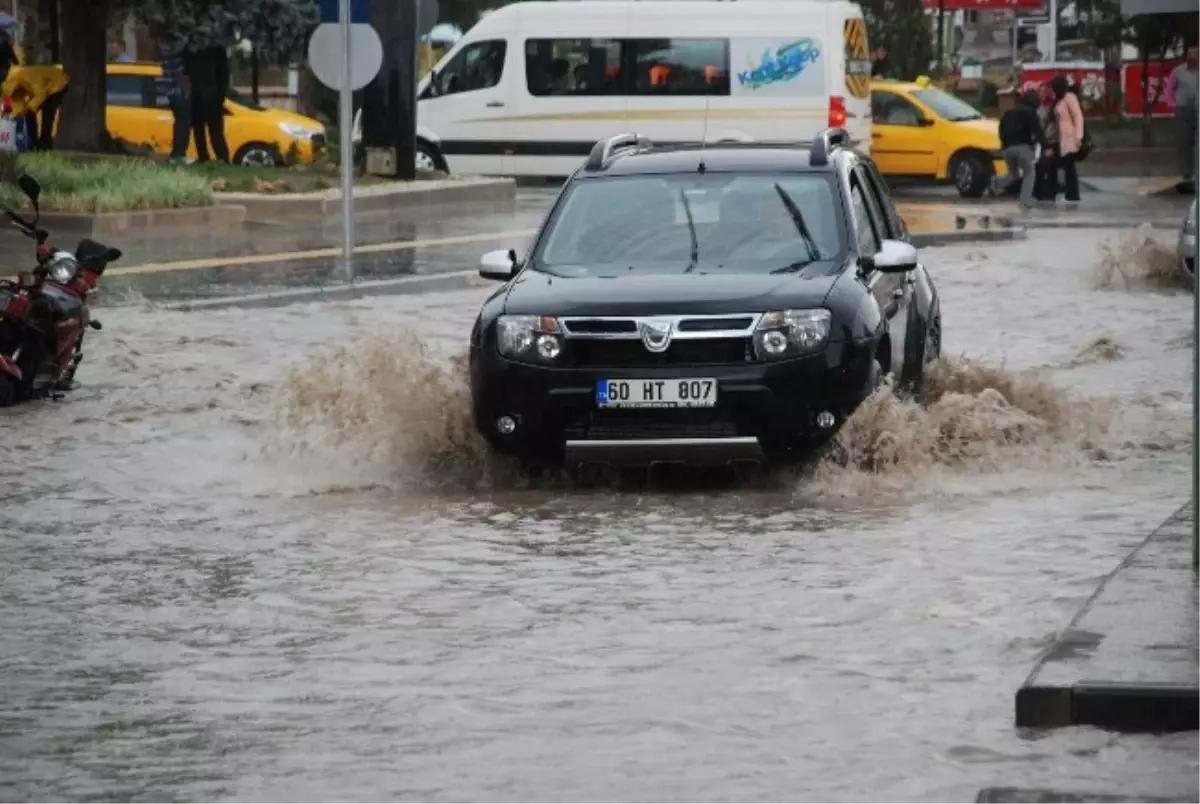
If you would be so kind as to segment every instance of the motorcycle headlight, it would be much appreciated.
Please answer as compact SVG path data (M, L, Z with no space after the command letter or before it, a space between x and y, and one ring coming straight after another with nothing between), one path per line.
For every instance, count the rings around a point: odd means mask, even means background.
M505 357L531 362L553 363L562 352L563 346L562 333L556 318L549 316L522 315L506 316L499 317L497 324L497 342L500 353Z
M78 266L76 259L68 252L59 250L55 252L50 258L47 265L48 274L53 281L64 284L71 282L77 274Z
M787 310L768 312L761 318L754 337L755 352L759 359L776 359L808 353L821 348L828 339L832 317L827 309L811 309L806 310Z

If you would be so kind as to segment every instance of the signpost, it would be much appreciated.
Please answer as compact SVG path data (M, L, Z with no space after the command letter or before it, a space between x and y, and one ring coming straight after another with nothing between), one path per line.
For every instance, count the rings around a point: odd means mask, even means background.
M382 44L372 25L351 22L353 12L350 0L340 0L340 20L338 24L326 23L320 24L309 40L308 59L314 74L323 84L339 91L339 128L343 213L343 262L349 281L354 282L353 255L354 242L353 153L353 91L361 88L375 78L382 62Z
M1200 287L1192 291L1192 536L1192 565L1200 572L1200 521L1196 516L1195 506L1200 504ZM1121 14L1173 14L1200 11L1200 0L1121 0ZM1196 163L1196 175L1192 177L1196 184L1196 190L1200 190L1200 137L1196 137L1195 147ZM1200 117L1200 107L1195 113Z

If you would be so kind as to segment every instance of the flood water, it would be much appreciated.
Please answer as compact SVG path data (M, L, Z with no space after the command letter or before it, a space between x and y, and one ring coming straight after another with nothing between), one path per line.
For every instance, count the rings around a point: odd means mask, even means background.
M1189 487L1191 296L1142 278L1157 263L1152 247L1115 255L1129 279L1117 282L1101 247L1107 232L1032 232L1027 242L926 251L942 300L947 353L978 362L948 361L921 406L884 396L867 404L844 433L848 459L721 490L659 491L530 484L487 455L469 428L464 386L450 359L462 351L477 305L494 287L257 311L173 312L147 305L107 309L80 373L82 387L65 401L0 412L5 434L0 515L0 797L10 800L972 800L981 786L1040 787L1197 800L1197 735L1125 736L1081 728L1024 736L1013 729L1013 694L1053 635L1146 532L1182 504Z

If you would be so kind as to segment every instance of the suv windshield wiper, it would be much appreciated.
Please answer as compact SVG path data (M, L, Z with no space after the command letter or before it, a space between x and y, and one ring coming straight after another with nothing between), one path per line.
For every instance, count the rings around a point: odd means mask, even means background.
M801 259L787 265L769 272L771 274L781 274L797 272L811 264L814 261L810 259Z
M777 181L774 188L787 210L793 222L804 241L808 254L809 263L820 259L820 254L800 210L793 200Z
M685 191L681 188L679 192L687 220L691 242L691 248L690 261L685 273L693 271L697 267L698 261L698 240L695 226L689 203L686 197Z

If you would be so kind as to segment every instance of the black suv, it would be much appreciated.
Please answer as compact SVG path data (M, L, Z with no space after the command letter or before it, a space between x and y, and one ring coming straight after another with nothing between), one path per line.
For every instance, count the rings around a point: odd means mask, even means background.
M885 183L869 158L851 149L844 130L824 131L810 144L727 143L661 148L632 133L597 142L586 162L568 179L523 259L513 250L484 254L480 273L507 283L484 303L471 333L470 372L475 425L495 447L529 462L550 465L761 462L805 454L829 437L888 374L900 388L914 388L940 352L941 324L937 292L891 202Z

